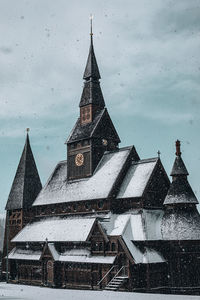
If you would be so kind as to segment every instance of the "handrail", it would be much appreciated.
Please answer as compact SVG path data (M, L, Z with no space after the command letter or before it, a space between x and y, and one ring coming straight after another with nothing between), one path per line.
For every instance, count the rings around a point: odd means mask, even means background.
M116 265L113 265L110 269L104 276L97 284L98 285L101 283L112 270Z
M109 282L107 285L109 285L114 278L116 278L116 276L120 273L122 269L126 267L127 266L123 266L119 269L121 270L118 270L118 271L115 275Z

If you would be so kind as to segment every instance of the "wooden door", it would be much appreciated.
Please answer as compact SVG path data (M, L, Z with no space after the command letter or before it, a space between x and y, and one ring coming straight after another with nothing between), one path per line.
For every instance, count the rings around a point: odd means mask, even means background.
M52 286L54 283L54 264L52 260L48 260L46 266L47 270L46 274L47 272L47 285Z

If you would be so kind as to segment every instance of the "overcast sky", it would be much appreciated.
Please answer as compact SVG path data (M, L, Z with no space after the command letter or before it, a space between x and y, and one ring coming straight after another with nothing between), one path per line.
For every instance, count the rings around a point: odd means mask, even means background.
M26 127L30 127L31 144L43 185L58 161L66 158L66 148L64 144L79 114L79 103L83 85L82 77L89 49L89 14L93 13L95 51L101 75L101 85L107 107L122 141L121 146L134 144L141 158L157 157L157 151L161 150L161 159L166 170L169 175L174 159L174 143L177 138L181 140L183 157L190 174L189 180L196 194L200 198L200 86L200 0L190 0L139 0L74 1L60 0L0 0L0 138L1 182L0 214L3 212L24 144Z

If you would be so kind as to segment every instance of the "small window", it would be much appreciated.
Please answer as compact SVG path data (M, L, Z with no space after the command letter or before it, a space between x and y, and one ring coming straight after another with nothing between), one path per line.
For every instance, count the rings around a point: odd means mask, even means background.
M75 204L73 204L73 210L76 211L77 211L78 206L75 202Z
M111 251L114 251L112 252L116 251L116 244L113 242L111 245Z
M92 245L92 250L95 251L99 251L99 246L97 242L93 242Z
M67 210L67 209L66 205L62 205L62 212L66 212Z
M17 221L17 224L21 224L21 220L19 218Z
M84 146L88 145L89 144L88 140L85 140L84 142Z
M103 201L99 201L98 204L98 208L101 209L102 209L104 205Z
M93 270L98 270L98 264L93 264Z
M85 207L87 211L88 210L91 208L91 204L89 203L85 203Z
M99 251L103 251L103 243L101 241L99 244Z

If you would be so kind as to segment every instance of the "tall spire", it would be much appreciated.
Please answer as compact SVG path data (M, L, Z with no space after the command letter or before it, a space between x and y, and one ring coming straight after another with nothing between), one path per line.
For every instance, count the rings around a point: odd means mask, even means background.
M40 191L42 187L39 175L37 169L33 154L31 149L29 137L29 129L27 129L26 139L24 148L21 157L16 173L7 202L6 209L9 210L25 208L30 208L33 202Z
M93 42L93 27L92 22L93 16L91 16L90 19L90 46L89 53L84 73L83 78L85 80L82 94L79 106L82 107L91 104L101 109L105 108L105 104L99 81L100 77L99 69L97 63L94 51Z
M101 78L100 75L99 70L96 59L94 51L93 42L93 32L92 23L93 17L91 14L90 19L90 46L89 53L85 69L83 77L83 79L88 80L91 78L94 79L98 80Z
M173 179L171 184L167 195L164 202L165 205L174 204L198 204L198 201L187 179L187 177L189 174L181 157L180 142L178 139L175 144L176 146L176 156L174 164L170 175L171 175Z

